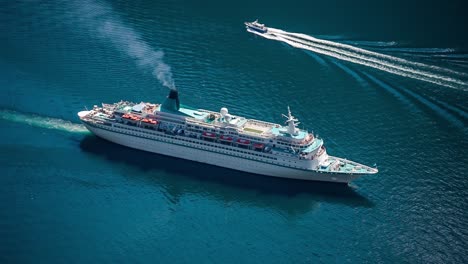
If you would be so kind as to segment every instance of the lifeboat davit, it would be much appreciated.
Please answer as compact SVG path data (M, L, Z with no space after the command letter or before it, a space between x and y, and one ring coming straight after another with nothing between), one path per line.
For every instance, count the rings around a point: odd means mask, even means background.
M207 132L203 132L203 134L201 134L205 137L214 138L216 137L216 134L214 133Z
M250 143L250 141L249 140L240 138L240 139L237 140L237 143L245 145L249 145Z
M232 137L227 136L223 135L220 137L220 140L227 141L232 141L233 140Z
M263 149L264 148L264 144L260 143L256 143L252 146L255 148L259 149Z

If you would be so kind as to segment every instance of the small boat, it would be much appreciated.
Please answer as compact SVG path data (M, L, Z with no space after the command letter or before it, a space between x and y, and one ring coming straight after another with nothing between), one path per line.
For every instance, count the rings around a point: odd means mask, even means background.
M250 144L250 141L245 139L243 139L241 138L237 140L237 143L241 144L246 145Z
M252 146L255 148L259 149L263 149L264 148L264 144L260 143L256 143Z
M201 134L205 137L209 137L212 138L216 137L216 134L208 132L203 132L203 134Z
M227 136L223 135L220 137L220 140L225 141L232 141L233 140L232 137Z
M256 31L260 33L265 33L269 30L268 29L264 24L258 23L258 19L252 22L245 22L246 28L252 30Z

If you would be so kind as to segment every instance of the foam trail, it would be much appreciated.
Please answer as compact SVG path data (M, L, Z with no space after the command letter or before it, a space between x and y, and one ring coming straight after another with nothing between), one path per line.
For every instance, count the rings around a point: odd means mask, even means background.
M348 67L343 64L342 64L335 60L332 60L332 64L333 63L338 67L350 75L357 81L363 85L367 85L368 83L356 72L352 70Z
M26 124L31 126L43 128L63 131L75 133L89 133L89 132L84 125L74 123L62 119L40 116L38 115L21 113L16 111L8 110L0 110L0 119L18 123Z
M451 48L403 48L394 47L390 48L376 48L376 50L383 51L403 53L416 54L440 54L451 53L455 52L455 49Z
M433 55L437 57L449 58L460 59L464 59L468 58L468 54L459 54L461 53L457 54L456 53L454 54L441 54Z
M358 57L348 56L341 53L334 52L334 51L327 48L318 47L314 46L309 46L292 41L289 40L283 37L276 36L276 37L269 36L266 38L282 41L287 43L295 47L308 50L333 57L343 60L375 68L384 71L402 76L416 79L429 82L440 85L456 89L468 90L468 88L461 88L455 85L432 78L415 74L405 71L405 68L401 68L389 67L389 65L379 63L375 63L364 60Z
M279 35L278 38L288 40L300 44L303 48L308 46L319 49L323 51L328 51L328 55L335 57L346 58L353 58L352 62L358 63L364 65L377 68L382 70L386 68L390 68L399 71L403 71L401 72L407 71L414 74L421 74L409 68L400 66L396 66L392 64L386 63L372 57L367 57L357 53L353 53L345 50L342 50L324 45L318 44L311 44L306 41L299 39L292 38L288 36ZM423 73L423 76L431 77L434 75ZM376 66L382 66L380 67L374 67Z
M316 35L319 37L324 39L333 40L341 40L347 38L343 35Z
M394 41L387 42L379 41L341 41L348 44L365 46L372 47L389 47L397 45L398 43Z
M386 83L365 72L360 72L373 82L380 87L384 89L388 92L394 96L400 101L406 105L409 106L410 110L417 112L420 112L414 106L414 104L409 101L408 98Z
M267 34L263 34L253 30L247 29L247 33L248 32L261 36L261 37L273 40L278 40L277 37Z
M257 33L261 36L270 39L278 40L287 43L291 46L312 51L318 53L334 57L340 59L367 66L402 76L416 79L456 89L468 90L468 83L459 80L412 68L402 65L380 59L360 53L338 48L337 47L323 44L319 44L300 38L295 37L290 35L295 33L290 33L284 34L282 30L272 29L270 33L263 34ZM345 44L336 43L340 46ZM382 56L389 56L387 55L379 54ZM310 38L316 39L315 38L308 36ZM359 49L354 47L352 48Z
M388 68L393 68L400 71L404 71L412 74L419 75L439 80L445 81L451 83L468 86L468 83L446 76L444 76L429 72L417 69L400 64L397 64L393 62L385 61L381 59L363 54L328 46L326 45L309 43L306 41L299 39L292 38L287 36L280 35L280 37L285 38L292 41L300 43L300 44L314 46L326 50L351 57L357 58L361 60L370 62L382 65ZM464 73L460 73L458 74L464 75ZM446 71L451 71L450 69Z
M152 72L153 76L157 78L161 84L171 89L176 89L172 75L171 68L163 61L164 53L160 50L155 50L143 40L141 36L130 27L124 24L118 15L117 16L110 6L103 2L96 2L92 0L81 0L72 4L80 23L84 24L92 30L99 37L111 42L117 49L125 53L133 59L139 67Z
M409 61L408 60L392 56L375 52L345 44L340 43L326 40L319 39L305 34L297 33L292 33L272 28L270 29L275 33L283 34L292 36L300 38L311 41L317 43L335 47L340 48L343 50L347 50L366 55L384 59L397 62L403 64L424 68L428 68L432 70L447 72L450 72L454 74L466 75L466 74L439 67L422 63Z

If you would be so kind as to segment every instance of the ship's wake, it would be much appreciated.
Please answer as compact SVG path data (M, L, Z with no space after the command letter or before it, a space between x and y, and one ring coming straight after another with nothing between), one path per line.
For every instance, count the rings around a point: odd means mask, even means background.
M73 123L69 121L57 118L48 117L32 114L28 114L15 111L11 110L0 110L0 120L4 120L18 123L25 124L36 127L57 130L74 133L87 133L89 132L84 125Z
M468 91L468 74L436 66L397 57L338 42L316 38L305 34L297 33L293 33L273 28L268 28L268 33L259 33L255 31L249 30L248 31L268 39L275 40L289 44L290 46L314 52L315 53L332 57L341 60L377 69L386 72L414 79L460 90Z

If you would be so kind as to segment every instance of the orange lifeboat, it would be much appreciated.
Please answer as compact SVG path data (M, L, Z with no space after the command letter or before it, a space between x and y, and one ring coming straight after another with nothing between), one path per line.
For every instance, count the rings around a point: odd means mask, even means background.
M244 145L249 145L250 143L250 141L246 139L239 138L237 141L237 143Z
M216 137L216 134L215 133L207 132L203 132L203 136L205 137L214 138Z
M221 137L220 135L220 140L227 141L232 141L233 140L232 137L227 136L223 135Z
M252 146L255 148L259 149L263 149L264 148L264 144L260 143L256 143Z

